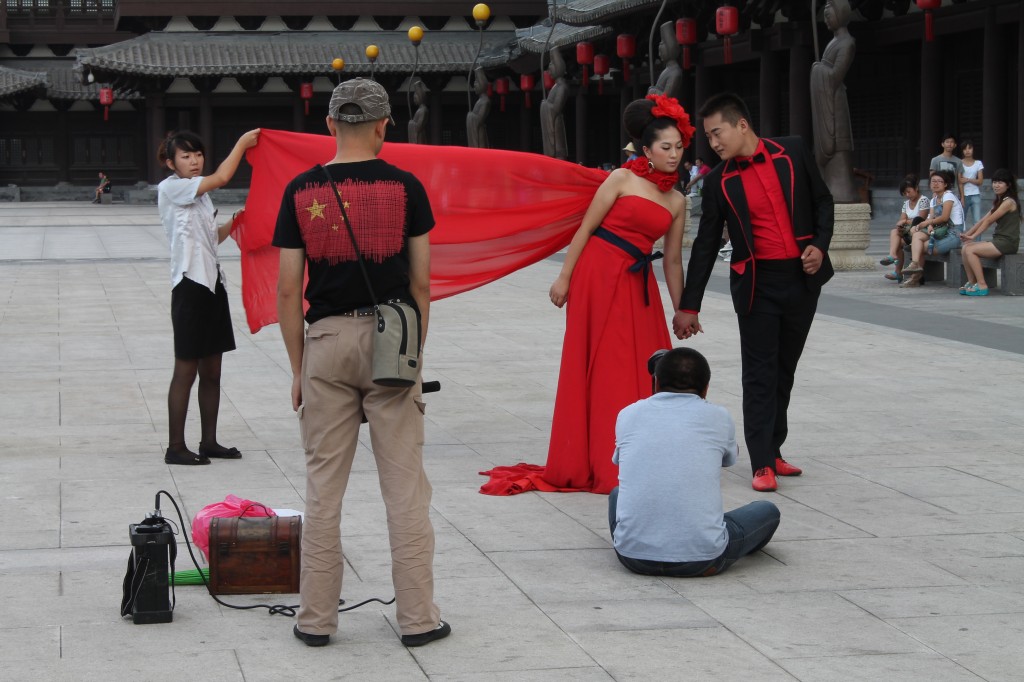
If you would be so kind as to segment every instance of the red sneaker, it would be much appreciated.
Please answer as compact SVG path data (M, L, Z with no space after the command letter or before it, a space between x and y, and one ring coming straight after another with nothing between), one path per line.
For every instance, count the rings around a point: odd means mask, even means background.
M782 457L777 457L775 461L775 471L778 476L798 476L802 474L802 469L787 462Z
M763 467L755 472L752 483L752 487L755 491L764 492L771 492L777 490L777 485L775 472L769 467Z

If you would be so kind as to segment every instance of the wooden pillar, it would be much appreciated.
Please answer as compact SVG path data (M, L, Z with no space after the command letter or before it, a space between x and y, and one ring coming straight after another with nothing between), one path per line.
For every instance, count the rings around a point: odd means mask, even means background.
M1024 3L1020 3L1018 14L1017 66L1017 78L1016 109L1014 113L1017 123L1017 152L1015 161L1016 167L1015 176L1019 178L1024 174L1024 106L1022 102L1024 98Z
M986 10L983 48L982 97L982 122L983 138L980 152L984 154L985 161L990 171L1008 166L1006 131L1006 114L1007 102L1005 94L1007 79L1007 62L1002 52L1001 30L996 18L996 6L989 6Z
M214 137L213 132L213 125L212 96L209 90L199 92L199 136L209 147L211 153L204 155L204 169L203 174L207 175L211 173L215 170L215 159L213 158L212 149Z
M292 127L295 132L306 132L306 119L304 103L298 96L293 97L292 112Z
M810 68L814 58L811 46L797 45L790 48L789 57L789 134L802 137L809 147L812 142L812 122L810 100Z
M54 141L55 164L58 169L57 181L70 182L71 178L70 166L71 162L71 147L73 143L68 117L68 110L71 104L69 100L50 101L57 110L57 120Z
M443 83L437 83L435 87L431 85L430 96L430 113L429 117L430 137L430 143L436 145L442 144L443 118L442 95Z
M623 114L626 107L632 100L632 88L623 82L619 95L619 122L620 132L619 149L624 148L631 140L622 122L623 118ZM625 161L624 151L616 157L621 162Z
M575 127L576 149L576 159L577 163L586 165L587 139L587 118L586 114L587 100L586 90L581 87L577 89L575 108Z
M926 174L932 157L938 154L941 150L943 99L943 88L935 86L939 82L936 78L922 77L920 81L920 120L919 124L920 140L918 172L922 175ZM942 74L942 54L937 40L931 42L921 39L921 74Z
M704 104L710 96L713 85L711 81L711 68L700 62L695 68L694 87L697 109ZM704 134L703 121L695 114L690 118L696 129L695 157L699 156L712 167L716 166L719 160L717 155L712 150Z
M533 112L538 103L533 101L535 93L530 93L532 108L527 108L525 102L525 94L520 92L519 113L519 125L520 131L519 150L526 152L532 151L532 134L531 125L533 118Z
M165 127L164 92L146 93L146 121L147 137L146 166L142 174L150 184L157 184L164 176L158 159L158 151L164 137Z
M761 136L770 137L782 134L782 128L780 120L780 84L778 75L780 70L780 53L772 50L767 50L761 53L759 79L760 119L758 132Z

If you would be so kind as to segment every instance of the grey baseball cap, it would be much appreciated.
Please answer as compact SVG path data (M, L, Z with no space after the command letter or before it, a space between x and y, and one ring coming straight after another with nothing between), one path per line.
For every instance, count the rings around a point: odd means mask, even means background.
M381 120L387 118L393 124L388 95L383 86L373 80L362 78L354 78L343 82L334 89L329 106L329 116L333 119L349 123L356 123ZM355 104L363 113L355 114L351 113L345 114L339 113L345 104Z

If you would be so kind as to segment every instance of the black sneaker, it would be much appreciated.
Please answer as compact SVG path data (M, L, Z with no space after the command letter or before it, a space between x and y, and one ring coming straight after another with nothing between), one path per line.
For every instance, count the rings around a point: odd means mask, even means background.
M451 627L446 621L440 621L438 627L430 631L424 633L413 635L401 635L401 643L407 647L416 647L425 645L436 640L443 639L451 634Z
M293 628L293 633L295 637L304 642L307 646L314 647L321 647L326 645L329 643L330 635L320 635L304 633L298 629L296 624Z

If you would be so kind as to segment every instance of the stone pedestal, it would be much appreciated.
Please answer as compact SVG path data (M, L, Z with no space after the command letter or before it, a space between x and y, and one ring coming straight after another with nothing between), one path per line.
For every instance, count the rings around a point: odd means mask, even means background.
M829 249L829 256L835 271L866 270L875 270L875 263L866 253L870 240L869 228L871 209L869 204L836 204L834 232Z

